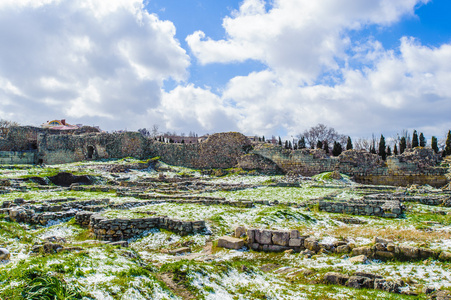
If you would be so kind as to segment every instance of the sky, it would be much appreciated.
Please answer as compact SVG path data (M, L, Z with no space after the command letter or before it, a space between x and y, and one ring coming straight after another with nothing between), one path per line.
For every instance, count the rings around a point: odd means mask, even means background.
M72 124L96 125L107 131L149 128L156 124L161 132L196 133L200 134L238 130L247 135L281 136L285 138L297 135L319 123L335 128L338 132L355 138L381 134L392 136L405 130L423 132L428 139L432 135L443 137L451 127L451 1L445 0L212 0L0 0L0 118L36 126L48 120L63 119Z

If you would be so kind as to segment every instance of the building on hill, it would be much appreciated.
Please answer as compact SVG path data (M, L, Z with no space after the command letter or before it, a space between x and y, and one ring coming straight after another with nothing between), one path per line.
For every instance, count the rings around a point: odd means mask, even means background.
M45 128L59 130L73 130L78 129L81 127L77 125L73 125L66 123L66 119L61 119L63 120L56 120L48 121L45 123L41 124L41 128Z

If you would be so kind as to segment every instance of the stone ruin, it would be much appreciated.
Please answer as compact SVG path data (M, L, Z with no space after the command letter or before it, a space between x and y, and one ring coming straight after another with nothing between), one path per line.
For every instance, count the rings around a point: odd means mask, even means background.
M290 174L308 176L335 171L351 176L358 182L379 185L395 185L404 186L415 184L439 187L446 185L450 180L446 177L448 167L440 167L441 158L430 148L407 149L403 154L389 157L384 161L377 155L361 150L346 150L339 157L329 157L320 149L287 150L275 145L253 143L242 134L234 132L212 134L206 141L195 144L175 144L159 142L144 137L136 132L128 132L117 134L100 133L93 130L74 131L68 134L31 127L12 127L6 137L0 138L0 164L34 163L55 164L88 160L133 157L140 159L156 157L171 165L181 166L204 170L238 168L268 174Z

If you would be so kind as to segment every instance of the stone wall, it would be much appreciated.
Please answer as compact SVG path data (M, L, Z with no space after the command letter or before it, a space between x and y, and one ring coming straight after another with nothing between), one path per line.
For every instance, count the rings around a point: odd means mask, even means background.
M102 159L115 158L134 157L140 159L148 158L150 156L148 144L149 140L143 137L140 133L134 132L128 132L119 134L97 133L87 133L79 135L58 135L42 134L38 136L38 146L39 150L38 159L42 162L48 164L54 164L67 163L92 159Z
M320 210L332 213L343 213L355 215L377 216L381 217L394 218L401 216L404 208L399 201L395 200L376 200L362 199L362 200L324 201L319 201L318 204Z
M238 162L238 158L246 154L252 148L250 140L240 133L234 132L219 133L209 136L207 140L198 144L170 144L158 142L154 142L149 145L152 155L161 157L161 160L171 165L183 166L198 169L202 169L221 168L225 169L235 167Z
M439 167L440 157L429 148L421 148L409 149L400 155L388 157L387 161L383 161L378 155L369 153L363 150L352 150L344 151L339 157L330 157L326 156L323 150L318 149L286 150L279 146L272 146L266 145L253 150L253 152L273 161L286 173L297 174L305 176L311 176L325 172L331 172L337 170L341 173L353 176L356 182L367 184L405 186L413 184L417 184L421 185L428 184L437 187L444 186L449 181L446 176L447 168Z
M32 150L28 151L0 151L0 165L3 164L33 164L36 162L36 158L37 150Z
M283 251L291 249L298 252L304 249L304 241L306 238L306 236L301 236L298 230L285 231L277 230L251 229L247 229L247 240L249 248L250 248L256 251L277 252Z
M202 233L207 233L207 228L204 221L184 221L171 219L163 216L158 216L146 218L132 219L109 219L100 215L89 212L80 212L77 214L90 214L90 221L89 225L97 239L112 241L117 241L132 238L152 229L164 229L183 235ZM79 216L75 220L84 220L87 218ZM83 225L87 222L83 221L80 225Z

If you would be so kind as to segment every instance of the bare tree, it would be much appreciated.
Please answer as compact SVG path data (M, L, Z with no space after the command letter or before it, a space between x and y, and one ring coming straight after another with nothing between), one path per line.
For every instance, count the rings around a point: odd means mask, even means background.
M305 140L310 146L316 145L318 141L324 142L325 141L330 142L338 141L341 143L345 143L347 137L338 133L335 129L331 127L327 127L327 126L323 124L319 124L307 130L302 134L296 135L300 140L303 136Z
M0 119L0 135L6 135L9 129L9 128L17 126L19 126L19 123L16 122L3 119Z
M159 126L157 124L153 124L150 134L152 138L154 138L158 136L159 134Z
M370 151L371 144L372 140L371 139L363 138L358 138L354 143L354 149L359 150L363 150Z

